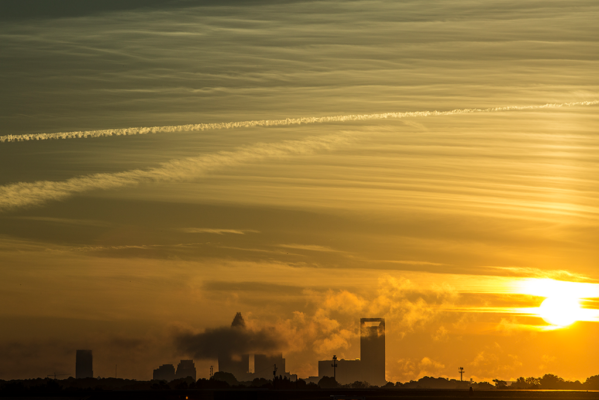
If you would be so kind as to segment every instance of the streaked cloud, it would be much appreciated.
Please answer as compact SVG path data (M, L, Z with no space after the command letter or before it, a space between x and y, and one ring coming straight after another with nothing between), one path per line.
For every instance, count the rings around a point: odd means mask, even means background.
M310 251L319 252L323 252L340 253L343 251L333 249L333 248L326 246L319 245L299 244L279 244L278 247L285 248Z
M415 117L446 116L466 114L517 111L526 111L577 106L591 106L599 104L599 100L591 101L536 105L530 106L516 106L494 107L482 109L457 109L449 111L423 111L352 115L344 115L320 117L289 118L282 120L271 120L202 124L185 125L154 127L142 127L106 130L53 133L28 134L0 136L0 142L30 141L84 138L94 138L114 136L125 136L162 133L168 133L213 130L277 126L316 124L339 122L355 122L385 119L397 119Z
M409 265L419 265L440 266L445 265L447 264L424 261L412 260L369 260L370 262L375 263L386 263L390 264Z
M63 199L73 195L95 190L106 190L134 186L144 183L179 182L190 181L213 171L245 163L261 161L265 159L314 154L319 151L329 151L348 144L351 138L345 136L325 136L317 138L311 138L300 141L288 141L272 144L259 144L230 152L223 152L191 158L176 160L165 163L160 167L144 170L134 170L111 174L103 173L73 178L60 182L45 181L30 183L19 183L7 185L0 187L0 210L5 210L34 205L42 204L48 201Z
M498 266L496 267L491 267L507 275L530 278L546 278L567 281L576 281L583 282L594 280L586 276L565 270L546 270L538 268L507 266Z
M101 227L110 226L111 224L103 221L93 220L78 219L62 218L49 217L35 216L27 216L11 217L7 217L21 220L30 221L45 222L61 224L80 225Z
M244 235L247 233L259 233L259 231L248 229L225 229L203 228L181 228L180 231L188 233L204 233L221 235L226 234L231 234Z
M425 373L456 377L456 359L477 379L506 379L537 375L540 363L567 379L583 379L595 373L596 355L591 351L599 334L595 313L561 331L546 324L535 311L547 294L565 289L551 284L529 285L545 278L577 284L566 289L585 296L580 305L594 313L599 307L596 286L598 279L599 161L597 100L599 93L598 3L588 0L528 2L470 2L368 1L167 1L124 0L114 4L79 2L69 9L35 0L39 7L16 6L1 15L0 95L0 271L0 352L23 363L15 367L0 359L3 380L27 373L42 375L73 367L73 348L95 348L97 375L111 376L117 363L127 378L146 379L155 366L179 361L166 331L200 332L229 324L238 310L256 330L273 328L284 339L288 370L304 377L317 374L317 360L336 354L347 359L359 358L359 316L387 317L388 379L411 380ZM207 377L212 360L197 360L198 377ZM344 138L339 142L321 143L322 138ZM125 347L134 355L123 360Z

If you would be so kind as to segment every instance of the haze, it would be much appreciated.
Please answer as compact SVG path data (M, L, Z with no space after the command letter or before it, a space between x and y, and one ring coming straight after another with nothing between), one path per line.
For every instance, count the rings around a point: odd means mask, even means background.
M173 344L177 334L228 326L239 311L251 329L275 331L289 371L303 377L317 374L317 360L359 357L359 318L386 318L387 380L403 382L425 376L457 377L460 365L474 381L554 374L572 380L597 374L599 322L599 159L599 24L599 4L594 1L285 1L142 1L99 2L3 0L0 7L0 301L0 379L44 377L55 372L74 374L75 349L93 349L95 375L112 376L117 363L120 378L150 379L153 368L188 357ZM581 304L573 324L562 324L551 309L542 319L538 308L545 299L559 294ZM214 358L195 359L199 377L207 377ZM216 124L259 120L253 124L180 127L189 124ZM134 127L164 127L153 133L143 130L117 131ZM291 122L282 119L342 117ZM383 117L372 114L417 113Z

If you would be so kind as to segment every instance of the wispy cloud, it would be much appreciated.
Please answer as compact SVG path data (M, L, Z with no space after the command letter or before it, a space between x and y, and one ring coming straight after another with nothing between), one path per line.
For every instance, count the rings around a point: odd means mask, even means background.
M94 220L80 219L57 218L51 217L29 216L20 216L16 217L8 217L13 219L44 222L63 224L73 225L94 226L101 227L110 226L111 224L106 222Z
M244 229L223 229L201 228L181 228L180 231L187 233L203 233L223 235L224 234L231 234L244 235L247 233L260 233L256 230Z
M440 266L447 265L447 264L431 262L426 261L408 260L369 260L370 262L383 263L397 264L404 265L419 265Z
M315 154L320 151L332 150L348 143L352 139L346 134L341 134L275 143L261 143L241 148L235 151L226 151L194 157L169 161L156 168L131 170L118 173L102 173L72 178L65 181L41 181L30 183L16 183L0 187L0 210L4 210L44 203L53 200L61 200L74 195L95 190L107 190L125 187L130 187L145 183L180 182L190 181L213 171L250 162L255 162L267 159Z
M338 253L342 252L342 251L331 248L327 246L316 245L296 244L281 244L277 247L285 248L301 250L313 251L318 252L331 252Z
M276 120L265 120L219 123L178 125L170 126L138 127L115 129L50 133L11 135L0 136L0 142L30 141L41 140L86 138L93 138L115 136L121 136L140 135L156 133L167 133L244 128L327 123L332 122L346 122L417 117L443 116L464 114L520 111L577 106L585 106L598 105L599 100L591 101L561 103L526 106L514 106L483 108L456 109L448 111L430 111L396 112L369 114L341 115L334 116L291 118Z
M543 270L538 268L526 267L504 266L496 266L492 267L489 267L503 274L516 277L537 278L545 278L568 281L579 281L583 282L588 281L592 281L592 279L583 275L564 270Z

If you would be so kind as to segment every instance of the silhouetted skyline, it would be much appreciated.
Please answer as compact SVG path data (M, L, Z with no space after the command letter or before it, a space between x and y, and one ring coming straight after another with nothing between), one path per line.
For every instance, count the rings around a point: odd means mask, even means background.
M409 382L432 376L458 380L460 366L474 382L511 381L547 372L573 382L596 375L599 356L599 229L599 8L594 0L480 1L204 0L0 0L0 375L0 379L77 376L77 349L93 350L92 376L149 380L159 367L192 360L199 380L219 372L219 364L237 375L254 374L286 386L293 375L317 381L319 361L337 359L334 375L368 373L367 381ZM362 316L385 320L385 341L365 341L360 333Z

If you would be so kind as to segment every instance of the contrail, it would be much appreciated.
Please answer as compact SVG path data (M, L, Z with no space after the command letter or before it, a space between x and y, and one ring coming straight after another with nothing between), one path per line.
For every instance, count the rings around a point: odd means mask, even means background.
M210 172L231 166L235 166L244 163L260 161L266 159L315 154L320 151L333 150L352 141L350 134L343 134L308 138L304 140L291 140L278 143L262 143L240 148L234 151L225 151L188 158L172 160L152 169L138 169L114 173L101 173L76 177L63 181L41 181L28 183L24 182L0 186L0 211L44 203L53 200L60 200L77 194L94 190L104 190L134 186L144 183L179 182L191 181Z
M515 106L497 107L481 109L477 108L471 109L457 109L449 111L431 111L397 112L374 114L342 115L335 116L317 117L290 118L278 120L263 120L220 123L179 125L171 126L139 127L101 130L30 134L0 136L0 142L7 142L41 140L87 138L93 138L115 136L140 135L154 133L169 133L189 131L197 131L277 126L308 124L317 124L331 122L344 122L417 117L442 116L475 113L485 113L540 109L598 105L599 101L589 101L526 106Z

